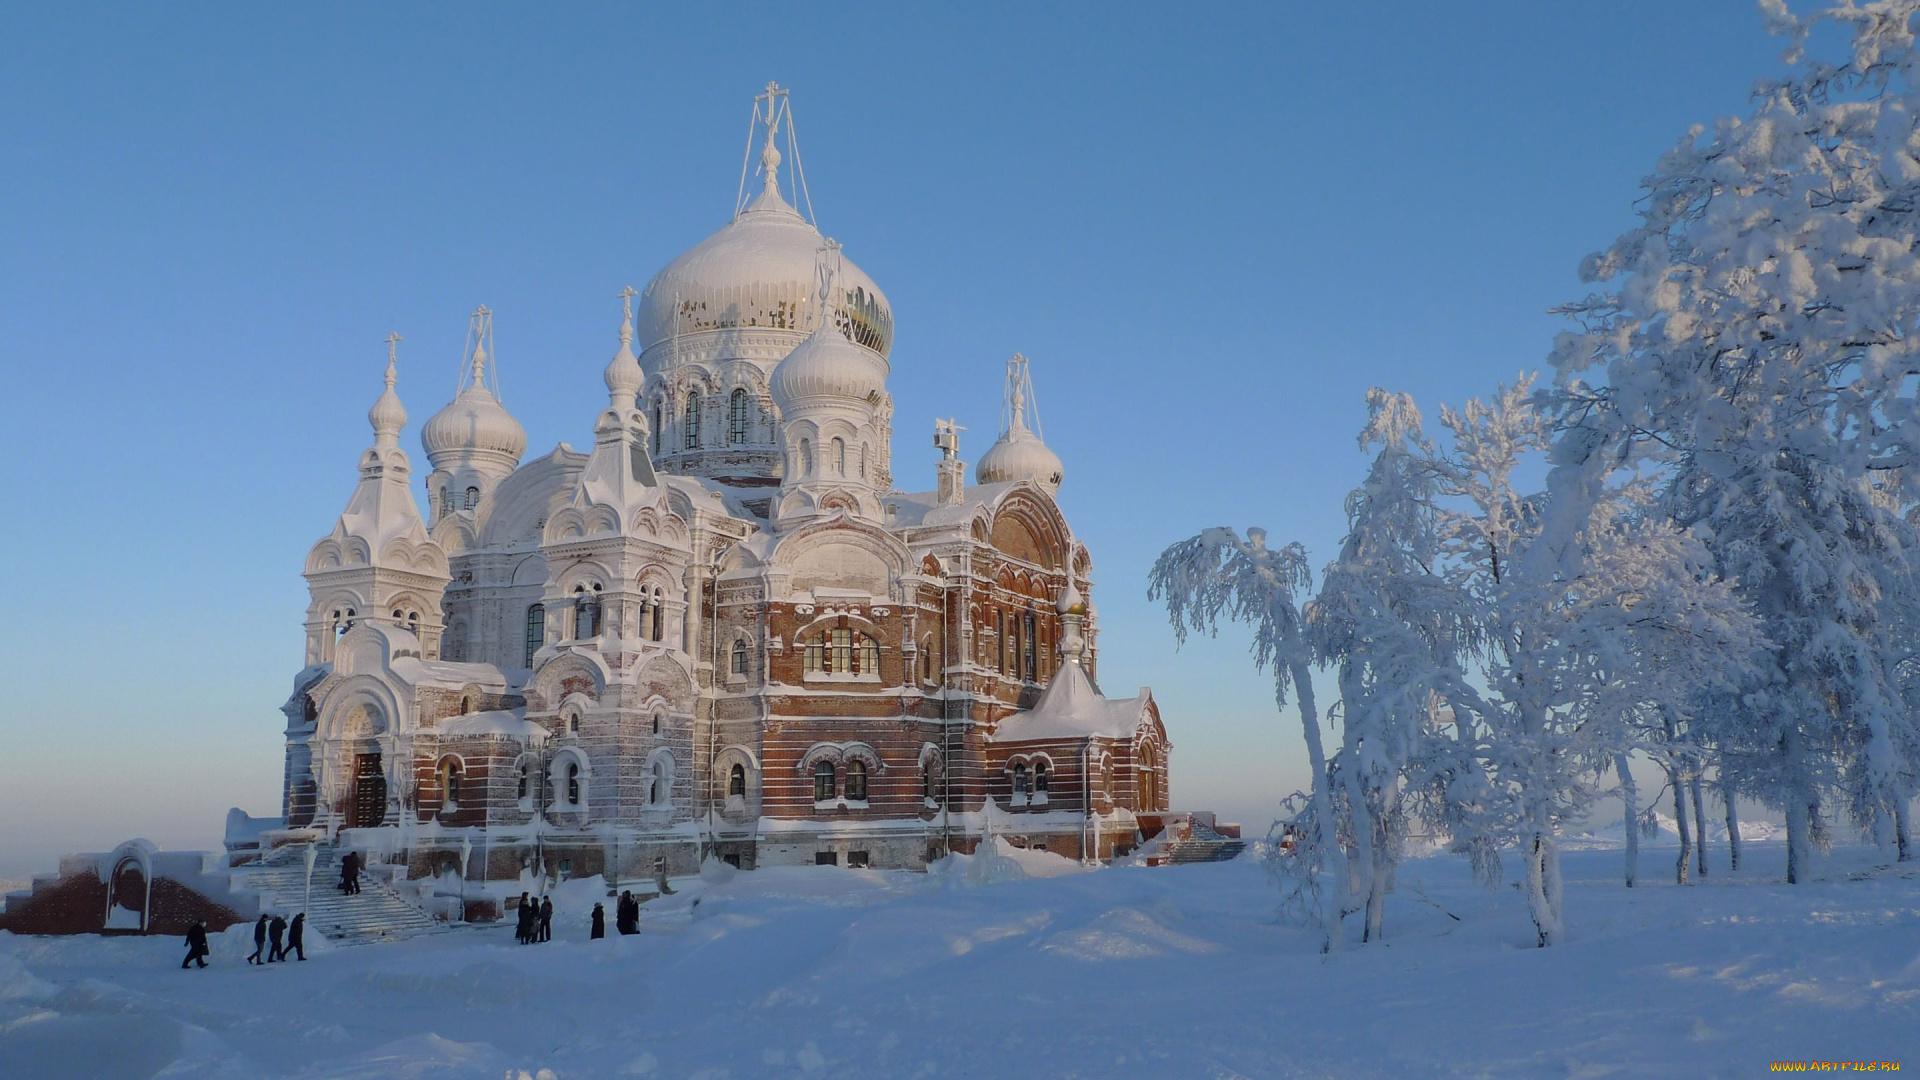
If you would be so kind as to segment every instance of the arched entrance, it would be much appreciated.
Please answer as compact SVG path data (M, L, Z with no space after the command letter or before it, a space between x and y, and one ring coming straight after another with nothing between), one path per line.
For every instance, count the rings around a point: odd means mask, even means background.
M352 783L347 811L347 828L371 828L383 824L386 808L387 787L382 764L382 756L377 748L356 753L353 757Z

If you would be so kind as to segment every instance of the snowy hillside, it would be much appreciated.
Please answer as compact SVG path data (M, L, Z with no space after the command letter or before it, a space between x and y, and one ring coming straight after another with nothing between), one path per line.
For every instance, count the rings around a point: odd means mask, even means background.
M1155 869L1118 868L978 886L964 873L917 875L806 867L696 881L648 912L642 937L588 942L582 905L592 903L586 882L568 883L553 944L517 947L505 926L326 952L307 962L257 969L241 964L243 930L219 943L212 969L180 972L178 943L166 939L0 938L0 1077L420 1077L599 1077L1060 1077L1755 1076L1773 1059L1920 1059L1920 869L1873 869L1874 851L1845 848L1821 863L1822 881L1781 886L1782 847L1754 844L1747 873L1683 889L1651 881L1629 892L1618 885L1619 852L1570 851L1565 946L1538 950L1519 890L1478 888L1456 857L1406 863L1387 908L1387 942L1322 959L1313 933L1274 923L1275 892L1256 862Z

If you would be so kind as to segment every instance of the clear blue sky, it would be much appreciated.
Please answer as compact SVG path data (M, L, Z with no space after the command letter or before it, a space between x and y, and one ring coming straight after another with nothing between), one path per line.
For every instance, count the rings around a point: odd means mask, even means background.
M589 443L617 319L616 295L725 222L733 205L751 97L771 78L790 87L818 220L889 293L897 317L895 474L904 488L932 487L931 420L953 413L969 428L962 456L973 461L992 439L1005 356L1029 354L1048 440L1066 461L1065 510L1094 553L1106 688L1155 687L1175 746L1174 802L1262 825L1304 776L1297 724L1278 716L1237 635L1175 651L1162 614L1144 600L1146 568L1164 545L1212 524L1261 524L1327 558L1341 533L1341 499L1365 465L1353 442L1369 385L1455 402L1540 364L1558 323L1545 309L1581 294L1576 261L1629 225L1637 180L1689 125L1744 110L1752 81L1778 64L1750 0L1504 0L1470 4L1038 5L454 5L190 6L9 5L0 11L0 470L7 524L0 531L0 877L51 869L55 855L146 835L167 846L216 845L225 808L278 812L283 701L301 661L302 559L348 499L390 329L404 334L399 390L414 419L404 440L452 394L467 312L493 307L504 390L535 451Z

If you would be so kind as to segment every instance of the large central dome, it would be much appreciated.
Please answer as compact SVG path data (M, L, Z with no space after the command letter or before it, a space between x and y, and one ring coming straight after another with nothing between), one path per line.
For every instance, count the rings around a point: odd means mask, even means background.
M651 280L644 293L639 322L643 350L675 336L714 330L753 327L808 331L814 328L817 256L825 241L819 231L781 197L777 179L778 155L769 145L773 158L765 190L727 225L674 260ZM894 329L887 298L864 272L843 259L834 305L836 320L852 340L885 356L889 353Z

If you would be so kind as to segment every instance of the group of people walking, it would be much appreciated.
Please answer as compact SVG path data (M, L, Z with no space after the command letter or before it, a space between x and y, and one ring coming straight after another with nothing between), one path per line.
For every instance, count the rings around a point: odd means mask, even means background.
M522 944L551 941L553 906L550 896L535 902L527 891L520 895L516 933L516 940Z
M254 926L254 951L245 959L248 964L263 964L284 961L292 956L304 962L304 933L307 916L303 912L295 914L290 922L278 914L262 914ZM181 966L183 970L193 966L205 969L211 952L209 935L204 922L195 922L188 930L185 940L187 954Z
M255 950L246 958L249 964L260 964L283 961L296 953L299 960L304 961L304 940L305 912L296 914L290 923L277 914L262 914L254 928ZM267 955L262 958L263 950Z
M527 891L520 895L515 939L521 944L551 941L552 937L552 924L554 907L551 897L535 899ZM616 927L621 935L638 934L640 901L629 891L622 891L616 903ZM606 918L604 904L596 903L592 909L590 927L590 939L605 938Z

